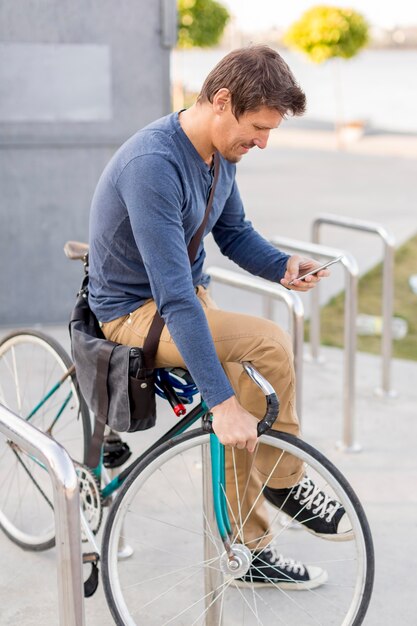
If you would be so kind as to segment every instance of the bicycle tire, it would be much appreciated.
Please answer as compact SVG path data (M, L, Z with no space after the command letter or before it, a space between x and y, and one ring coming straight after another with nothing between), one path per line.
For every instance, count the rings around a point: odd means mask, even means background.
M11 540L26 550L42 551L55 545L55 528L53 508L53 495L51 481L45 468L11 441L0 435L0 527ZM27 419L29 414L72 364L70 357L61 345L53 338L37 330L19 330L6 335L0 342L0 402L15 413ZM33 425L52 436L66 448L72 458L80 463L84 462L91 436L91 427L89 410L76 384L74 372L29 420ZM59 407L64 408L54 424ZM71 393L71 398L64 407L64 403Z
M150 453L134 470L119 491L109 513L104 530L102 546L102 570L105 595L115 623L121 626L145 623L149 626L165 624L223 624L227 626L244 623L270 624L272 615L277 623L307 625L311 623L357 626L362 623L370 601L374 574L374 557L372 539L363 509L353 490L335 466L310 445L288 434L270 431L259 439L262 443L298 456L309 469L344 505L354 528L354 541L338 542L324 541L302 530L298 531L290 527L274 531L287 550L297 551L297 557L308 563L311 557L317 565L326 563L329 574L329 583L311 591L291 592L273 588L254 589L251 585L244 591L219 573L223 549L207 518L201 514L202 498L197 485L202 478L198 460L208 445L209 436L199 429L174 438ZM213 546L214 559L205 563L201 553L204 532ZM128 560L117 560L120 541L130 543L134 555ZM211 585L218 584L217 590L207 586L207 579ZM353 585L352 591L345 586L349 583ZM271 529L277 524L273 519Z

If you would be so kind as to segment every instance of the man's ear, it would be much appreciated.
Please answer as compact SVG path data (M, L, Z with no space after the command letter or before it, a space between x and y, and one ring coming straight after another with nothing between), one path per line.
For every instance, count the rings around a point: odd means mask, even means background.
M220 114L224 111L227 110L231 103L231 96L230 91L226 88L221 88L214 94L213 99L213 109L215 113Z

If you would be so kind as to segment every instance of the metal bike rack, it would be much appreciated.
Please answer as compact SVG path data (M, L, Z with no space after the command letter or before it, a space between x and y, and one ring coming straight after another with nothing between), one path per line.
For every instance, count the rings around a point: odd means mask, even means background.
M382 302L382 317L383 321L382 330L382 385L378 392L391 397L395 397L396 393L391 389L390 382L390 370L392 354L392 326L391 322L393 313L393 283L395 240L382 225L372 222L354 219L346 217L329 214L321 214L313 221L312 230L312 241L318 243L319 237L320 227L324 224L375 234L383 241L384 250L383 271Z
M209 446L202 446L203 482L202 496L203 506L204 540L204 558L206 562L212 562L218 554L219 547L221 546L221 540L217 530L217 523L214 510L213 501L213 494L211 466L211 455ZM205 568L205 623L208 626L221 624L221 603L214 601L222 588L222 573L220 568L213 567Z
M66 450L57 442L0 404L0 432L27 452L35 457L45 464L53 485L56 539L59 611L59 623L63 626L85 626L80 521L80 510L78 481L74 466Z
M302 385L303 355L304 327L304 308L301 299L297 293L287 290L282 286L253 277L240 274L236 272L213 266L207 269L207 272L211 277L213 281L234 287L240 288L267 297L272 300L279 300L284 302L288 309L290 316L290 333L292 338L294 358L294 367L297 381L296 390L296 395L297 411L300 422L302 414ZM268 307L269 319L272 319L272 308Z
M358 282L358 267L355 259L351 254L338 249L312 243L281 237L272 237L271 243L281 249L291 252L306 253L312 258L331 259L343 255L341 262L345 271L344 351L343 409L343 427L342 440L337 446L347 452L356 452L360 450L360 446L355 440L355 393L356 339L357 296ZM317 286L311 293L311 314L310 337L311 355L313 360L319 361L320 331L320 306Z

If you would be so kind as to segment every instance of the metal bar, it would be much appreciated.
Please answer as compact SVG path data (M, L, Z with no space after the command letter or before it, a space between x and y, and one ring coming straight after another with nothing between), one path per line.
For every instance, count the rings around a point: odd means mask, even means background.
M286 305L290 315L290 332L293 344L294 361L294 365L297 382L296 389L296 395L297 411L300 422L302 414L303 359L304 325L304 308L300 297L296 292L290 291L279 285L257 278L221 268L212 266L207 269L207 273L211 276L212 281L243 289L269 298L273 300L278 300L283 301Z
M383 293L382 302L383 331L382 338L382 380L381 393L393 397L397 395L396 391L391 387L391 372L392 350L393 335L392 334L392 325L394 294L394 261L395 247L391 242L384 241L383 285L382 287Z
M213 503L213 495L212 472L211 453L209 445L204 445L201 452L203 469L202 476L203 528L204 526L204 560L209 563L219 554L219 551L223 551L223 547L219 537L217 523ZM205 622L207 626L214 626L222 623L221 607L221 603L214 601L222 588L223 574L219 568L209 567L205 567L205 601L206 613Z
M77 476L72 462L68 454L60 444L0 404L0 432L18 445L29 454L39 459L45 466L50 476L53 488L56 537L59 612L59 623L63 626L85 626L81 544L79 491Z
M339 447L348 452L355 452L360 450L360 445L355 442L355 381L356 359L356 327L357 305L358 267L353 255L338 249L332 248L315 243L307 242L281 237L273 237L270 242L283 250L300 253L306 253L313 258L331 259L343 255L341 262L344 267L345 281L344 343L344 369L343 392L343 431L342 440ZM320 311L319 284L311 292L311 327L310 337L311 355L313 360L319 361L320 331Z
M284 237L275 237L270 240L272 244L285 251L300 253L306 253L313 258L329 260L344 255L340 262L345 268L345 288L347 287L350 275L358 275L358 267L355 259L351 254L340 249L330 247L315 243L307 242ZM320 287L319 284L311 292L310 347L312 360L319 362L320 358L319 352L320 346L320 301L319 294ZM345 315L345 323L351 323L351 320L347 320ZM356 325L356 316L354 322Z
M324 224L375 234L382 240L384 252L383 261L382 310L382 320L383 318L381 345L382 369L382 381L381 388L376 391L388 396L394 397L397 394L391 388L391 373L392 347L393 286L394 276L394 261L395 241L393 236L380 224L373 222L349 218L344 216L339 216L331 214L321 214L313 221L312 232L312 240L318 244L319 240L320 227Z
M361 447L355 440L355 418L356 396L355 374L356 372L356 329L357 307L358 277L358 269L355 261L355 269L350 265L349 271L345 268L345 305L344 328L344 375L343 398L343 433L342 440L338 447L347 452L356 452L360 451Z

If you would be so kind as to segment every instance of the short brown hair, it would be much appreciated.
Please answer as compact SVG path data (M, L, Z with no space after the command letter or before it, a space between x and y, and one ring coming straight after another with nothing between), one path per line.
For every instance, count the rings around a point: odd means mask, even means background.
M253 45L235 50L225 56L208 75L203 85L197 100L199 102L212 101L215 94L220 88L227 88L231 94L231 105L233 113L237 119L245 112L256 110L263 106L275 109L284 117L288 114L295 116L301 115L305 112L306 104L306 96L297 83L290 69L278 52L265 45Z

